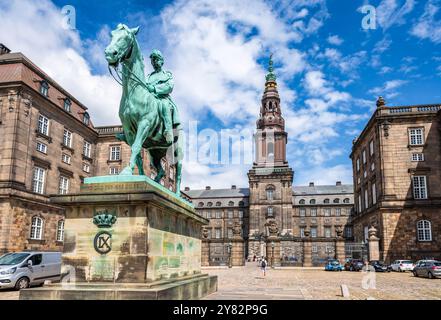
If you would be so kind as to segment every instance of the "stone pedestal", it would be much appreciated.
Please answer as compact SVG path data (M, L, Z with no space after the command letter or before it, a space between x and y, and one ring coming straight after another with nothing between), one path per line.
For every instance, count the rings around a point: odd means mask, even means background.
M191 204L145 176L105 176L86 179L79 194L53 196L50 201L66 209L65 235L62 272L69 272L70 283L66 292L66 286L59 285L38 289L23 290L20 295L21 299L35 298L40 299L47 297L53 299L69 297L73 299L89 294L89 299L100 299L103 295L99 288L106 288L106 299L120 298L119 289L123 290L125 294L133 288L133 293L144 291L150 293L138 296L142 299L158 299L166 289L168 299L187 299L200 298L214 290L217 279L201 274L201 227L209 222L197 214ZM194 285L193 289L179 290L180 283L188 288Z
M381 260L380 259L379 241L380 239L374 236L368 239L369 251L369 261Z
M311 239L304 239L303 242L303 252L304 258L303 263L303 267L312 267L312 244L310 240Z
M338 238L335 243L335 258L342 264L346 263L345 262L346 257L345 250L345 240L342 238Z
M210 250L210 244L209 239L203 239L202 242L201 262L201 265L204 266L209 266Z
M281 250L280 245L280 241L277 237L273 237L269 236L267 240L266 247L267 258L268 260L269 266L274 267L278 267L282 264L280 262Z
M232 266L244 266L245 264L244 251L244 242L242 238L240 237L236 237L238 238L233 238L232 242L232 253L231 251Z

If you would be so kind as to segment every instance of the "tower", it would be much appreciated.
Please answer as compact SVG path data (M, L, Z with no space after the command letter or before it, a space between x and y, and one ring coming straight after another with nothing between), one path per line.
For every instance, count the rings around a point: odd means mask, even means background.
M292 234L292 185L294 173L287 162L286 155L287 133L285 129L285 123L282 114L279 94L277 88L277 83L271 55L269 62L268 72L266 76L265 88L261 101L260 114L256 124L257 130L255 137L255 161L248 174L250 191L249 236L249 255L256 256L266 255L266 243L271 233L274 237L274 225L276 225L278 232L277 236Z

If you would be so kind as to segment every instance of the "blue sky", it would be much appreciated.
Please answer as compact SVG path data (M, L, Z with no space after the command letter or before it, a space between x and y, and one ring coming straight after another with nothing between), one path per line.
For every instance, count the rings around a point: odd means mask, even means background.
M138 37L145 56L155 47L164 52L166 59L165 67L174 73L175 81L173 96L179 106L184 124L191 120L198 121L198 129L238 130L254 127L258 114L269 52L273 52L284 114L289 135L288 158L295 172L295 184L343 182L352 183L352 173L349 155L353 139L362 129L374 110L376 97L382 94L389 105L441 103L441 1L377 0L218 1L214 0L166 1L53 1L1 0L0 5L0 19L4 25L0 32L0 40L14 51L21 51L45 70L89 108L96 125L119 124L117 113L120 91L108 74L102 51L109 42L109 33L119 22L142 27ZM194 161L186 164L184 184L196 188L210 184L214 187L227 187L231 184L247 186L246 173L250 165L208 165ZM66 30L60 27L61 8L68 4L76 8L76 30ZM368 4L376 8L376 30L363 30L360 8Z

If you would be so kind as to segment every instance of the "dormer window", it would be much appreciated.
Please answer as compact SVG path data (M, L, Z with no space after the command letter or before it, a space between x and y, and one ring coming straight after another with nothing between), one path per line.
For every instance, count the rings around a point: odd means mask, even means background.
M49 87L48 83L44 80L40 82L40 92L43 96L48 97L48 93Z
M88 113L86 111L83 116L83 122L85 125L89 125L90 119L90 117Z
M69 98L65 98L67 99L64 99L64 110L68 112L71 112L71 104L72 104L70 99Z

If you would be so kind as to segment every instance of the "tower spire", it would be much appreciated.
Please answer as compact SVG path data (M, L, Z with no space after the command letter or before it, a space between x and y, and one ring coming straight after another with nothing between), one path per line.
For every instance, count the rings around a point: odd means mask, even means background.
M273 53L270 54L270 55L268 67L268 74L266 76L266 80L267 82L274 81L275 83L276 79L276 76L274 72L273 62L272 57L273 57Z

